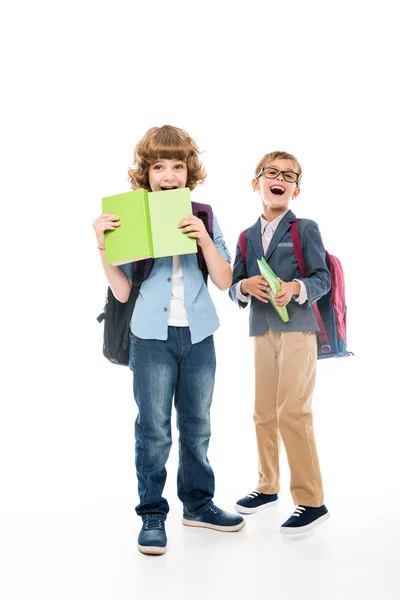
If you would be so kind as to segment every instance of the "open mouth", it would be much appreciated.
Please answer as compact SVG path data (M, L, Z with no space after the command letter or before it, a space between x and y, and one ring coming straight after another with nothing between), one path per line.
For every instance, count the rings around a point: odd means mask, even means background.
M285 188L282 186L278 185L274 185L270 187L270 191L275 195L283 195L285 192Z
M175 189L178 189L177 186L172 186L170 187L160 187L160 190L163 191Z

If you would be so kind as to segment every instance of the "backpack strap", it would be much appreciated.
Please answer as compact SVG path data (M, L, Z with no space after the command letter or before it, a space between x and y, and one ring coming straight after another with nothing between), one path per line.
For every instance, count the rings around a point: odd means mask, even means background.
M155 260L151 258L146 258L148 259L144 259L137 261L131 262L132 268L132 282L137 273L141 280L140 283L142 283L149 275L153 267L154 261Z
M130 324L135 304L139 294L140 287L143 281L145 272L149 267L146 260L142 260L140 261L136 261L135 265L135 269L132 269L132 285L126 306L126 316L124 322L120 325L124 327L122 347L126 350L129 348L129 338Z
M213 214L211 206L203 203L192 202L192 208L193 214L202 220L204 224L205 228L211 239L213 239ZM208 270L206 262L202 251L200 246L198 246L197 258L200 270L202 271L204 281L207 285L208 275Z
M298 226L299 219L296 218L291 227L291 233L294 250L297 262L298 262L301 274L303 278L307 278L304 259ZM313 311L320 331L318 335L321 346L321 352L326 353L330 353L332 350L329 341L325 326L316 302L312 304Z
M246 266L247 254L246 235L247 230L245 230L240 233L239 240L239 246L243 261Z
M196 202L192 202L192 211L195 216L202 219L205 225L207 231L213 240L213 214L212 207L207 204Z
M300 270L302 277L305 278L307 277L306 272L304 259L299 233L298 227L298 223L299 219L297 217L291 227L291 233L294 250L295 254Z
M143 259L145 260L135 261L132 265L132 287L140 288L140 286L144 279L146 279L153 265L154 259Z

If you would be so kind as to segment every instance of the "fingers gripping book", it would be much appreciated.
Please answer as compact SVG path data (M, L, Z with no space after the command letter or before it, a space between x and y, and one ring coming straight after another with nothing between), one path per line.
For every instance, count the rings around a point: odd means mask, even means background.
M262 258L257 260L257 261L261 275L268 284L270 288L269 292L270 296L269 301L277 312L281 318L285 323L289 321L289 318L286 307L281 308L277 306L273 296L282 289L278 279L273 271L265 260L266 259Z

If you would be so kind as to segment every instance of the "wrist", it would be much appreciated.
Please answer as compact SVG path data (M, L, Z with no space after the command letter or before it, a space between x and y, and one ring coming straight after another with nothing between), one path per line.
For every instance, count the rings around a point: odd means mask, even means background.
M104 236L96 236L97 248L104 251L105 249L105 241Z
M243 295L247 295L248 291L245 286L247 280L245 279L243 280L242 281L240 287L241 292Z
M300 283L297 281L292 281L293 293L294 296L298 296L300 294L301 288Z
M199 243L200 241L199 239L198 242L202 249L203 253L213 246L214 246L214 244L212 240L208 234L207 233L207 237Z

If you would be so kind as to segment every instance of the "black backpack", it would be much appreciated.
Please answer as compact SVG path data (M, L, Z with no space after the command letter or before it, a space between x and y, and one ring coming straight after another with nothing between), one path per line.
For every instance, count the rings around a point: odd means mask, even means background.
M150 258L132 263L132 286L127 303L122 303L116 299L110 287L108 287L106 301L103 312L96 319L101 323L104 319L103 354L111 363L127 366L129 362L129 348L130 342L129 338L130 324L133 312L142 282L148 277L153 266L154 260ZM213 240L213 215L211 206L204 204L192 202L192 213L202 220L209 235ZM207 266L200 246L198 246L197 259L205 282L207 285L208 273Z

